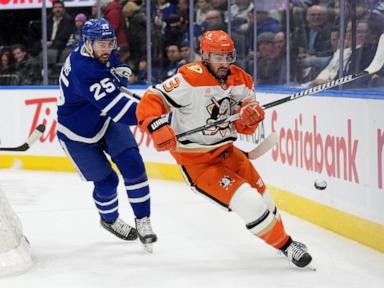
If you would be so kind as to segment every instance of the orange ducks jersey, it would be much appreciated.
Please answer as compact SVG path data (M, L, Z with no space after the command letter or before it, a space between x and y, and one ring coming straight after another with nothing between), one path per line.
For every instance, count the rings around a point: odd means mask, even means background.
M246 99L255 99L255 92L251 76L235 65L230 65L230 72L226 82L222 83L212 75L202 62L194 62L181 67L176 75L148 89L137 107L137 115L139 126L146 118L171 113L171 119L170 124L174 131L178 134L226 117L236 113L241 103ZM203 163L216 157L225 150L230 147L237 137L237 132L249 134L254 132L253 130L247 131L241 131L231 123L224 124L178 139L178 145L176 150L171 152L174 157L179 164L192 164Z

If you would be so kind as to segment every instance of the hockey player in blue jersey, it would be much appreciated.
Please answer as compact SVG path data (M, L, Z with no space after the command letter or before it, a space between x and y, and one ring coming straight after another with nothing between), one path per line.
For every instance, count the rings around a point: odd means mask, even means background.
M87 21L83 28L83 38L79 45L67 58L61 72L59 80L61 91L58 101L58 137L62 147L83 178L94 183L93 198L101 218L101 226L118 237L127 240L135 240L138 236L148 252L152 252L152 243L158 239L151 227L150 216L150 194L145 167L136 142L128 126L137 124L135 113L138 100L120 90L130 73L129 68L120 63L114 51L116 47L116 38L114 30L106 20L102 18ZM117 175L108 161L107 153L118 168L123 178L129 201L135 216L136 229L127 224L119 217L117 188L119 180Z

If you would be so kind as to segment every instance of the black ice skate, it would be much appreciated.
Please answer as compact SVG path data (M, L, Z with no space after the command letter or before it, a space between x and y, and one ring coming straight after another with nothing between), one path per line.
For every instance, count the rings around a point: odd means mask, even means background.
M308 265L311 263L312 259L311 255L307 252L307 248L306 245L297 241L292 241L291 239L291 242L288 247L284 250L282 250L283 254L295 265L298 267L303 268L305 267L310 268ZM312 268L311 268L311 270L316 270Z
M138 235L136 229L129 225L119 218L114 222L112 223L107 222L102 219L100 221L101 226L108 231L120 238L129 241L136 240Z
M157 241L157 237L155 233L153 231L151 225L150 219L149 217L145 217L140 219L135 219L136 225L136 229L138 233L138 236L140 240L144 246L144 248L147 252L152 253L153 249L153 243Z

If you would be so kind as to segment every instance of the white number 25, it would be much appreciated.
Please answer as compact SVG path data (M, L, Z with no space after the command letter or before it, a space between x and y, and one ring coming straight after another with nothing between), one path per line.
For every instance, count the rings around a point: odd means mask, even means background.
M89 87L90 92L94 93L94 97L97 101L106 96L107 94L104 92L110 93L114 91L116 89L112 82L111 83L109 78L105 78L101 80L100 83L95 83ZM103 91L104 89L105 91L105 92Z

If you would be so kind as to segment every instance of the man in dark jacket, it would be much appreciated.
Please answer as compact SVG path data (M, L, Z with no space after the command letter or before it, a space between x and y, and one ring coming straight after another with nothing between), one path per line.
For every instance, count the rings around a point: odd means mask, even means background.
M63 2L59 0L55 0L52 5L52 14L48 16L47 21L47 47L50 49L56 49L59 51L63 50L66 46L66 44L71 34L75 30L74 22L71 16L67 14Z
M38 60L30 56L27 52L25 47L21 44L17 44L12 47L12 54L16 61L14 64L15 72L18 77L18 85L37 85L41 84L42 80L41 66Z

